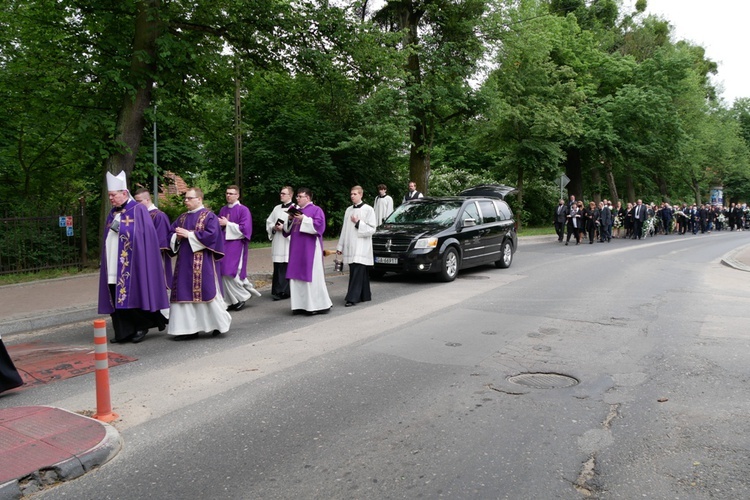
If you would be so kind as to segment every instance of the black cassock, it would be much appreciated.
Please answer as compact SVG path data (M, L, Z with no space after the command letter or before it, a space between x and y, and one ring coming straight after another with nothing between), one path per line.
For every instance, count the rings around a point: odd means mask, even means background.
M0 392L12 389L23 385L23 381L7 351L1 339L0 340Z
M349 266L349 284L347 294L345 298L346 302L357 303L371 300L371 293L369 276L369 272L366 265L351 263Z

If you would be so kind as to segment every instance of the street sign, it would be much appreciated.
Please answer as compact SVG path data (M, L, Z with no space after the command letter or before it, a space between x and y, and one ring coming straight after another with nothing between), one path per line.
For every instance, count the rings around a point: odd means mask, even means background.
M562 200L563 196L563 189L570 181L570 179L564 174L562 174L559 179L560 187L560 197Z

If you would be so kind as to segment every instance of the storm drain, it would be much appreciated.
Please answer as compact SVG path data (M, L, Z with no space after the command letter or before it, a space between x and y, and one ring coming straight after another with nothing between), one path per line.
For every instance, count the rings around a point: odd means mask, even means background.
M580 382L572 377L554 373L524 373L507 378L510 382L528 387L540 389L550 389L571 387L576 385Z

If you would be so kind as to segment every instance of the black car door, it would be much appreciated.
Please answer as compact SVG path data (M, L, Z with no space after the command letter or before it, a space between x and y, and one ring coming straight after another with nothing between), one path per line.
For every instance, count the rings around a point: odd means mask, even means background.
M496 207L492 200L480 200L478 201L483 221L484 232L482 233L481 248L481 259L483 263L491 263L500 260L502 243L505 234L505 230L500 222L500 218L497 212Z
M458 225L457 237L461 243L462 249L462 267L469 267L481 264L483 261L483 245L482 240L485 230L477 204L474 200L468 200L464 205L462 213L459 218Z

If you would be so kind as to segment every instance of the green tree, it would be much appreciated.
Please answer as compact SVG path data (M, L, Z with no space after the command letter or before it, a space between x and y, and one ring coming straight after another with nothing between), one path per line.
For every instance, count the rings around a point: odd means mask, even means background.
M404 55L406 75L402 83L406 108L409 115L409 178L415 181L419 190L429 193L430 161L436 131L454 118L472 116L473 91L469 83L486 48L481 37L484 15L489 3L483 0L388 0L383 8L375 14L374 19L383 28L403 34L399 47Z

